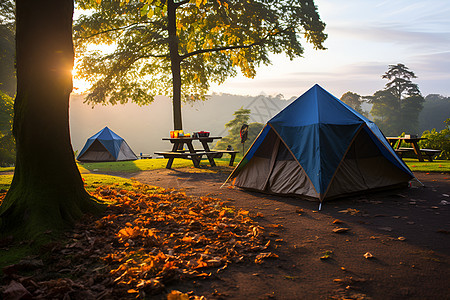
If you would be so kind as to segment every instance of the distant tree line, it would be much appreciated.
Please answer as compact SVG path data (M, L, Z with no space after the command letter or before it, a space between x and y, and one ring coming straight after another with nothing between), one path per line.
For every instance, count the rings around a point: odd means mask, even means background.
M423 132L427 130L431 130L434 129L438 130L442 130L446 127L444 121L450 117L450 97L446 97L438 94L430 94L425 97L424 107L419 117L419 132Z
M450 105L449 98L440 95L432 94L424 98L421 93L417 84L411 81L417 76L404 65L399 63L395 65L389 65L386 73L381 77L388 80L384 89L376 91L373 95L363 96L352 92L348 92L342 95L341 100L363 115L372 118L385 135L390 135L397 136L404 132L419 135L425 130L429 130L433 128L442 128L444 120L449 117ZM372 104L370 112L364 110L362 107L364 103ZM423 110L425 114L421 114Z

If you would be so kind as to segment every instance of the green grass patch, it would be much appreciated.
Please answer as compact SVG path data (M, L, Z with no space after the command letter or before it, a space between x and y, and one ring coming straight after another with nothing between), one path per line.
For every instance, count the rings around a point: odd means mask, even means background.
M1 175L1 172L0 175L0 190L8 190L12 181L13 175Z
M433 172L446 173L450 173L450 160L435 160L432 162L427 161L421 162L418 161L418 159L408 158L404 158L403 160L413 172Z
M100 174L82 174L82 178L84 179L86 191L90 192L94 191L97 187L106 185L110 185L115 186L122 189L128 190L132 190L132 180L115 176L104 175ZM0 190L8 190L12 181L13 175L0 175Z
M130 161L108 162L84 163L79 163L80 171L81 173L92 172L106 173L113 172L130 172L128 173L150 170L161 169L165 168L167 163L168 159L139 159L141 160ZM182 159L175 159L172 168L177 168L192 167L193 165L192 160ZM221 159L215 159L216 164L219 166L227 166L229 162L229 158L223 158ZM209 166L209 161L207 160L202 160L200 166ZM237 163L235 161L235 166Z
M100 186L113 186L121 189L128 190L132 190L132 180L115 176L104 175L98 174L82 174L82 178L84 179L86 191L90 192L94 191Z
M14 167L0 167L0 175L1 173L2 172L7 172L14 171Z

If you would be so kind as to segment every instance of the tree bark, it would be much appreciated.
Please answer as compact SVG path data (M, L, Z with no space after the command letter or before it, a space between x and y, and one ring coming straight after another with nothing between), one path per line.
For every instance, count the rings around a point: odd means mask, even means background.
M179 130L183 129L182 126L181 99L181 59L179 55L178 48L178 39L176 29L176 9L177 7L173 0L168 0L167 10L168 16L168 23L169 45L169 50L171 62L171 68L173 84L173 114L174 130Z
M80 174L74 159L74 155L70 140L69 121L69 98L72 88L73 49L72 34L73 0L16 0L16 46L17 68L17 94L14 106L14 114L13 133L16 140L16 165L12 184L0 208L0 226L1 234L12 234L17 238L41 238L49 231L56 231L66 228L87 212L97 212L102 208L86 191Z

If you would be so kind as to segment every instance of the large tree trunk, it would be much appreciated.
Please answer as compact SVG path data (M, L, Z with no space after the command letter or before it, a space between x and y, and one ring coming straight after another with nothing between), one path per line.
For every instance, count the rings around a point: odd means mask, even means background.
M171 66L173 85L173 115L174 129L179 130L183 129L182 126L181 99L181 60L178 51L178 40L176 32L176 9L177 7L173 0L168 0L167 10L168 14L168 23L169 45L169 49L171 62Z
M73 0L16 0L16 44L17 66L17 95L15 100L13 133L16 139L17 152L15 173L11 186L0 209L1 227L1 234L13 234L18 238L36 238L49 231L64 229L87 212L99 211L100 205L85 191L83 182L74 159L74 155L70 140L69 123L69 98L72 88L73 47L72 32Z

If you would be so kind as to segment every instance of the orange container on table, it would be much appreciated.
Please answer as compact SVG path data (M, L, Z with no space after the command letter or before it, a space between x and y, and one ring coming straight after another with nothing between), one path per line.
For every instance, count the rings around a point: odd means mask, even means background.
M174 138L174 131L170 131L170 138Z

